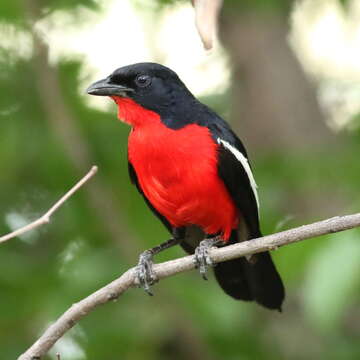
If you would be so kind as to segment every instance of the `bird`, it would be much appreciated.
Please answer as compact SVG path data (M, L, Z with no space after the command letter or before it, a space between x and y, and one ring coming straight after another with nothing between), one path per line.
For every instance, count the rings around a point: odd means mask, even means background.
M220 263L213 265L208 251L215 246L224 246L261 237L257 187L245 147L226 121L194 96L175 72L164 65L148 62L143 62L120 67L108 76L90 85L86 92L91 95L109 97L117 104L118 119L132 127L128 139L128 169L130 178L148 206L173 236L168 240L140 254L136 275L141 286L152 296L151 287L157 279L153 269L153 257L161 251L178 244L189 254L194 254L196 266L206 280L208 266L213 268L216 280L225 293L237 300L253 301L266 308L281 311L285 295L284 285L268 251Z

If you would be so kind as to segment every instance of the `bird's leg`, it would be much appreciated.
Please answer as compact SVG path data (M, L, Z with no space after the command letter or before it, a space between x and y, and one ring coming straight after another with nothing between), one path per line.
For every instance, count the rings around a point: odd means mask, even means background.
M153 295L149 288L153 285L157 280L156 276L153 270L153 262L152 260L153 256L157 254L166 249L178 244L182 239L175 237L159 245L147 250L140 254L138 264L135 270L137 279L138 279L139 287L143 287L146 293L152 296Z
M207 280L206 274L207 272L207 267L210 266L214 266L214 265L209 255L209 250L214 246L220 244L224 243L223 242L222 238L220 236L216 236L211 238L207 238L201 241L199 245L195 250L194 257L195 267L198 268L200 273L204 280Z

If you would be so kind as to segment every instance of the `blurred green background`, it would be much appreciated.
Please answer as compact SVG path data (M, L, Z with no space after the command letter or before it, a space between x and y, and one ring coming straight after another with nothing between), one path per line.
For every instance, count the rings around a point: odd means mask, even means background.
M86 0L2 0L0 6L0 232L4 234L31 221L43 213L94 164L99 165L99 174L54 215L50 224L0 245L0 359L14 359L33 343L42 331L72 304L114 279L135 263L140 252L168 238L166 231L146 207L127 175L126 144L129 128L117 121L115 107L106 99L90 99L83 90L93 81L120 66L133 62L154 60L170 65L200 98L230 122L248 148L259 187L262 229L265 234L338 215L359 211L360 77L360 7L357 1L276 0L238 1L225 0L219 27L220 44L209 54L205 54L194 28L191 5L186 1L165 1L115 0L107 2ZM224 295L213 280L204 283L196 272L189 272L163 281L154 287L155 297L150 297L135 288L116 301L96 310L61 339L46 359L55 359L55 351L60 352L62 360L159 359L360 359L360 230L353 230L284 247L273 254L286 285L287 297L282 314L265 310L252 303L237 302ZM172 249L158 256L158 261L183 256L181 249Z

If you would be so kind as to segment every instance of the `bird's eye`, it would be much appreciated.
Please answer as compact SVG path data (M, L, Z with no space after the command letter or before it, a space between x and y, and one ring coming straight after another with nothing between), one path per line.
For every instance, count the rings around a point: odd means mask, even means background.
M151 77L147 75L140 75L135 79L135 83L140 87L145 87L149 85L150 85L151 81Z

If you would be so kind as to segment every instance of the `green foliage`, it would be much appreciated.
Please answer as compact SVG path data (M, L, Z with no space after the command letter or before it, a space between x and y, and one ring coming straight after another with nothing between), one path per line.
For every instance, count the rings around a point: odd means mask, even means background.
M351 1L349 0L338 0L341 5L345 7L348 6Z
M23 19L23 13L22 2L19 0L14 0L12 1L2 1L0 4L0 18L2 21L13 22L18 22Z
M354 301L360 287L360 280L358 275L360 272L360 243L358 240L360 232L355 230L345 234L337 234L331 237L328 241L327 247L314 252L311 257L310 262L307 268L307 274L305 280L304 301L305 309L308 319L317 327L321 330L330 333L338 331L341 327L341 323L344 316L344 311L351 308L356 305Z
M29 1L25 2L21 0L5 0L0 2L0 21L4 21L8 23L14 23L18 25L24 25L27 19L24 17L24 13L31 13L33 17L36 13L37 18L56 10L70 10L74 8L74 6L84 6L95 10L97 8L97 4L95 0L49 0Z
M46 11L63 10L67 10L71 11L74 7L75 6L84 6L89 8L95 10L98 8L97 2L94 0L76 0L75 2L72 0L41 0L43 1L39 1L39 2L45 10Z

